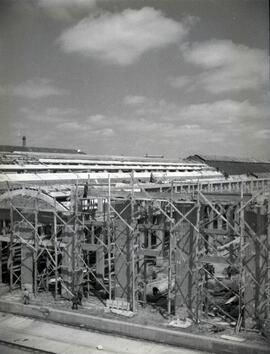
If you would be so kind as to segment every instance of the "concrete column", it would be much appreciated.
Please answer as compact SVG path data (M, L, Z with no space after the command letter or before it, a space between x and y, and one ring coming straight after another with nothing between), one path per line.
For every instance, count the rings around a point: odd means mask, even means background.
M77 225L74 232L74 226L70 225L70 227L65 227L63 234L63 242L66 244L62 253L62 263L61 268L62 278L66 287L69 291L62 287L62 295L69 297L72 295L69 292L73 293L79 290L79 287L82 281L82 275L83 277L82 268L82 261L80 257L82 257L81 242L83 234L83 230L82 226Z
M132 281L131 248L131 237L130 232L127 226L120 219L116 219L115 224L115 241L116 245L115 250L115 298L122 298L128 301L132 301ZM129 206L121 215L123 219L130 223L131 208ZM119 212L126 207L126 203L124 203L119 206L116 206L116 210Z
M159 230L156 231L157 239L157 244L159 244L156 248L156 250L160 251L161 256L158 256L157 259L157 265L162 265L163 263L163 251L162 253L164 243L165 233L165 217L164 215L160 215L158 220Z
M23 243L21 243L21 285L22 289L26 287L29 291L33 291L33 266L34 268L33 259L34 253L32 248ZM26 222L22 222L20 225L18 232L21 237L27 242L31 243L32 247L33 245L34 236L34 232L33 230Z
M97 275L101 275L104 279L104 266L105 268L104 259L104 251L103 246L101 246L97 249L96 254L96 271Z
M256 279L259 280L260 287L256 286L255 293L255 315L256 321L258 326L260 326L269 314L267 310L267 307L269 299L267 298L268 286L268 261L269 257L268 246L268 234L267 221L268 223L267 209L263 206L257 209L257 231L258 239L255 244L256 255L256 259L255 270Z
M175 260L176 265L175 292L175 314L180 317L188 317L189 311L187 310L192 310L193 305L192 301L195 297L195 289L194 284L195 268L194 259L195 255L195 251L194 247L195 245L194 228L187 221L183 221L179 226L175 234L176 239ZM196 211L191 213L188 218L195 225ZM178 207L184 215L188 211L190 207Z
M235 213L235 209L233 206L229 206L228 210L227 211L227 219L230 224L230 225L234 225L235 222L234 217ZM229 247L229 261L232 263L234 263L236 257L235 252L235 247L232 243ZM231 227L230 228L227 224L228 239L229 241L233 241L234 237L234 232Z
M217 218L217 228L218 230L222 230L223 223L222 218L215 213L215 215ZM223 215L222 209L220 205L216 205L216 209Z
M149 230L147 235L148 239L148 244L147 242L148 246L149 249L153 247L150 246L152 246L151 241L151 233Z
M246 220L256 235L256 239L249 237L247 241L250 245L245 248L245 258L244 262L245 274L245 282L246 286L244 295L245 309L245 323L246 327L251 328L255 325L259 327L266 316L267 308L267 292L266 287L268 279L267 263L269 256L267 250L268 235L267 234L267 216L263 207L259 206L253 211L249 211L245 213Z
M268 196L267 213L268 214L267 219L267 242L268 248L269 250L270 244L270 196ZM270 286L270 252L268 252L266 269L267 268L268 269L267 280L267 284L269 284ZM267 308L267 312L270 319L270 287L268 287L268 297Z
M62 240L65 245L62 253L62 257L61 272L63 281L68 290L72 291L72 245L73 231L67 227L65 227L63 231L62 238ZM62 295L69 297L70 297L70 295L63 287L62 291Z
M213 221L215 214L214 216L214 212L213 209L209 206L208 208L207 206L207 211L209 220L211 220L211 222L209 222L207 228L211 230L215 229L214 228L214 219Z
M2 282L2 242L0 242L0 285Z

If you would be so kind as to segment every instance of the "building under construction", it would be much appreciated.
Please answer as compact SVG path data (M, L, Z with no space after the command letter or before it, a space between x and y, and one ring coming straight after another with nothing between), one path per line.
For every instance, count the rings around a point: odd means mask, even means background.
M191 319L195 324L210 316L218 316L238 329L260 329L270 313L270 193L270 161L240 160L194 155L183 161L148 156L143 158L116 156L99 156L87 155L74 150L40 149L2 146L0 154L0 279L1 287L11 292L26 288L36 297L43 293L70 300L79 291L88 299L100 298L106 308L135 313L149 303L160 307L165 315Z

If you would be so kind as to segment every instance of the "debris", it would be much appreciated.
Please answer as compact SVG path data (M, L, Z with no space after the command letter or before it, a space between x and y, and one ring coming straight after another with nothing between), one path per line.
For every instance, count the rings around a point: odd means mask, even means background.
M179 319L174 320L169 323L169 326L181 328L187 328L191 326L192 325L192 321L189 319L187 318L183 320Z
M226 329L224 327L216 326L215 325L211 328L211 332L216 333L224 331Z
M208 316L212 317L216 317L216 315L214 313L210 312L208 312Z
M40 311L44 317L47 317L50 313L50 309L46 307L40 307Z
M104 310L106 313L110 312L127 317L132 317L134 316L134 312L130 311L130 304L127 302L120 299L116 300L107 300L106 302L106 306Z
M103 350L103 346L99 344L96 348L99 350Z
M133 317L135 315L134 312L130 311L123 310L117 309L112 308L111 310L110 308L110 312L113 313L127 317Z
M244 342L245 340L244 338L236 337L237 336L224 335L219 336L223 339L234 341L240 342Z
M236 295L232 297L224 303L226 304L226 305L231 303L237 300L238 299L237 295Z

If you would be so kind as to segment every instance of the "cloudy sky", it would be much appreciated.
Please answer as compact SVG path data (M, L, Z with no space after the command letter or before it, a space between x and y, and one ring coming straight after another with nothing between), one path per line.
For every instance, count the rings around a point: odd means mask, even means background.
M183 157L195 153L270 158L269 77L269 41L268 0L262 0L110 0L0 0L0 144L21 144L22 135L26 135L29 146L79 148L91 154L124 154L128 155L163 154L167 157Z

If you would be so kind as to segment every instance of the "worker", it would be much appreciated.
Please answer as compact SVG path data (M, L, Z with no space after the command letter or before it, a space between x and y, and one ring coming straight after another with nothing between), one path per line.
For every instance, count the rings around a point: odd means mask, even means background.
M28 288L24 288L23 297L23 303L26 305L28 305L30 301L30 295L28 290L26 289Z
M144 301L145 303L144 294L144 284L143 282L139 282L138 285L137 292L136 290L137 299L138 303L143 307L144 307Z
M153 270L152 273L152 278L153 280L157 279L157 274L155 270Z
M152 291L153 295L154 296L158 296L159 294L159 289L157 287L153 287Z
M88 194L88 182L86 182L84 186L83 198L87 198Z
M79 301L78 296L79 295L75 294L72 299L72 310L76 309L77 311L78 309L78 305Z
M82 301L83 295L81 290L79 290L77 294L78 302L79 305L82 306Z
M156 178L154 176L152 172L151 171L149 182L151 183L155 183L156 182Z

